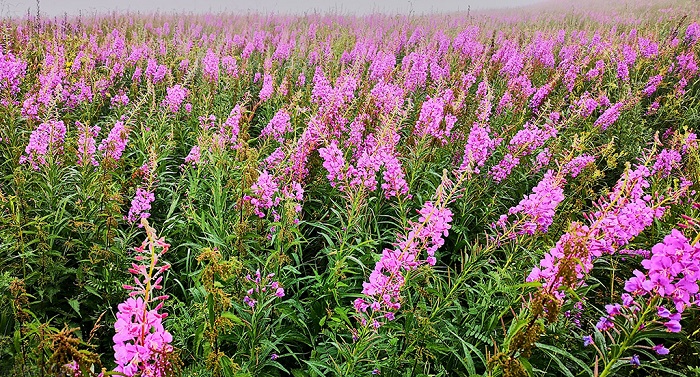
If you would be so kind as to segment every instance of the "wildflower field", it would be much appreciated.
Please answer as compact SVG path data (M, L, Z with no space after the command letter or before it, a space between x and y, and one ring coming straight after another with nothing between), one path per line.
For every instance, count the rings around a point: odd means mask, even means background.
M700 72L700 5L693 0L585 4L554 2L512 10L423 15L211 15L119 14L51 18L29 15L0 22L0 376L506 376L700 376L700 194Z

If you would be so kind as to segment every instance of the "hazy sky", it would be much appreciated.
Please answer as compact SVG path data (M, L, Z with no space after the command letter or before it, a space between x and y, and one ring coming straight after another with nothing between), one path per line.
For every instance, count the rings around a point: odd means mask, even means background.
M540 0L437 0L431 1L417 0L271 0L39 0L42 15L55 16L64 14L77 15L79 11L90 14L95 12L103 13L115 10L123 10L147 12L157 11L168 12L218 12L222 11L235 12L251 11L302 14L306 12L327 12L359 14L378 12L406 14L410 12L419 13L465 11L470 5L472 9L498 8L511 7L532 4ZM0 16L20 16L26 14L28 8L35 15L37 0L0 0Z

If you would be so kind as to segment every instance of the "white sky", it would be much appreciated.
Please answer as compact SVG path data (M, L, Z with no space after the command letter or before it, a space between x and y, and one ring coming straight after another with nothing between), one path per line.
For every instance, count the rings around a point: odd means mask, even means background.
M468 7L472 9L505 8L533 4L540 0L435 0L431 1L421 0L344 0L39 0L41 12L43 16L76 15L81 11L85 14L104 13L116 10L120 11L147 12L159 11L164 12L194 12L198 13L215 12L237 12L254 11L268 13L287 13L298 14L318 12L331 12L343 14L365 14L377 12L407 14L411 12L420 14L425 13L459 11L466 11ZM32 15L36 14L37 0L0 0L0 16L24 16L29 8Z

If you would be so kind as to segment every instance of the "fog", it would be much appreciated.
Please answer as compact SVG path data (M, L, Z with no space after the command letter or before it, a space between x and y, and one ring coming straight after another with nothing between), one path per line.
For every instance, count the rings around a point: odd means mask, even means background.
M374 13L407 14L420 14L484 9L507 8L529 5L539 2L539 0L440 0L429 1L407 0L384 0L380 2L369 0L220 0L39 0L38 5L41 15L51 17L56 16L101 13L108 13L114 11L125 11L147 13L153 12L202 13L235 12L233 13L249 12L296 14L313 13L366 14ZM33 16L37 11L37 0L0 0L0 16L10 16L14 17L26 15L28 10Z

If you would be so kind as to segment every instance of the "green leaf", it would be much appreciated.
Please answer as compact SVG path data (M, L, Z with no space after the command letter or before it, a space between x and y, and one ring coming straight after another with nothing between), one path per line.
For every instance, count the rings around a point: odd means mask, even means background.
M230 312L223 312L221 315L222 318L226 318L231 320L234 324L239 325L243 325L244 323L242 319L234 314Z
M536 346L541 349L546 350L551 352L565 357L577 364L583 370L589 375L593 375L593 372L587 364L574 356L567 351L556 347L540 343L535 343ZM559 359L560 358L552 357L564 370L569 371L563 365Z
M82 318L82 316L80 312L80 303L78 300L74 299L69 299L68 302L72 309Z

